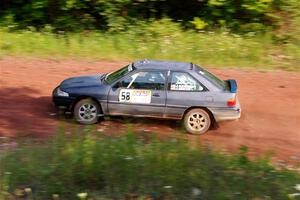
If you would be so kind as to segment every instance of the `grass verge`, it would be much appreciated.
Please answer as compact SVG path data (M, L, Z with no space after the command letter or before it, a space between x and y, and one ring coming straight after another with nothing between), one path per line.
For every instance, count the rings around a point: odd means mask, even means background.
M29 195L31 199L76 199L78 194L82 195L80 199L85 199L85 194L90 199L123 199L127 196L135 196L140 199L211 199L215 200L222 199L238 200L245 199L276 199L280 200L289 199L288 194L296 192L294 186L300 182L300 176L290 171L277 171L265 160L249 161L245 155L246 151L242 148L240 154L228 156L208 149L198 148L190 148L182 139L171 139L163 141L152 138L147 135L142 136L137 134L129 133L125 136L119 136L109 137L97 134L93 128L87 128L81 133L76 133L66 136L63 129L54 138L47 141L37 142L27 141L1 159L0 197L7 199L13 198L11 194L23 196Z
M242 36L225 32L215 33L211 32L201 33L197 33L189 31L182 31L179 27L167 26L162 28L161 26L133 28L124 33L117 33L113 34L100 32L74 33L55 34L47 32L21 31L10 32L0 28L0 55L45 57L91 59L132 60L147 58L174 60L192 62L202 65L218 67L270 69L299 70L300 62L300 48L295 44L290 43L279 45L273 44L272 38L268 35L262 36Z

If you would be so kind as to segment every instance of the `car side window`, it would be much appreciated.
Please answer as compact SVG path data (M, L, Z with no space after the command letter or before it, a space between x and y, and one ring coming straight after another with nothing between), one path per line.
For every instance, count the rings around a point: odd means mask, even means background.
M134 75L132 75L125 77L118 85L118 86L123 88L127 88L130 83L131 83L133 79L132 76Z
M134 74L127 77L123 79L119 85L121 87L133 89L144 89L159 90L163 90L165 86L165 79L166 81L165 75L163 72L155 71L142 71L140 72L134 73Z
M188 91L203 91L204 89L199 82L195 80L192 76L187 73L183 72L172 72L171 79L171 81L169 89L171 90Z

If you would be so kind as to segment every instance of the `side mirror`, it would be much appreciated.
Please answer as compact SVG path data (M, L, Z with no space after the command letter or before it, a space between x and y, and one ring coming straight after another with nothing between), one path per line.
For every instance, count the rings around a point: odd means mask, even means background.
M121 82L117 82L117 84L116 82L112 88L116 89L122 87L122 83Z

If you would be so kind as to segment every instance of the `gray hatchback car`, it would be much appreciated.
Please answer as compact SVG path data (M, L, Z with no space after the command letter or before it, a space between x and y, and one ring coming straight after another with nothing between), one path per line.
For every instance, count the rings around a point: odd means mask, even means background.
M60 109L74 113L75 118L79 123L86 124L92 124L98 122L99 117L105 116L120 115L142 117L151 117L183 120L184 126L189 133L196 134L201 134L206 132L210 127L212 123L224 120L232 120L240 118L241 110L239 102L237 98L237 84L235 80L222 80L217 77L196 64L183 62L150 60L143 60L134 62L112 73L89 76L74 77L65 80L57 87L53 90L53 103Z

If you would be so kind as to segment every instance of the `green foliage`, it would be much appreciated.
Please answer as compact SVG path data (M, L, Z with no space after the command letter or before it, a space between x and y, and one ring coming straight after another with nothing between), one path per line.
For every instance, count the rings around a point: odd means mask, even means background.
M277 19L277 23L278 27L274 33L274 41L282 43L292 42L299 46L300 46L300 1L296 0L285 0L287 1L283 1L281 6L279 7L277 12L273 14Z
M171 19L164 18L160 20L156 20L147 23L141 22L137 25L128 25L126 31L117 33L93 31L77 33L72 33L60 32L57 34L51 32L52 28L49 24L38 32L30 28L30 30L9 32L9 30L5 29L0 30L0 55L35 56L39 57L74 58L97 59L124 60L130 61L143 58L156 59L162 59L184 61L197 63L201 65L205 65L217 67L233 67L262 69L277 68L291 70L299 70L300 62L300 47L292 42L273 44L273 35L256 35L252 33L242 36L228 32L226 29L222 32L200 31L198 33L193 31L183 31L178 23L171 22Z
M13 193L17 188L24 187L29 188L33 199L50 199L53 194L59 195L63 199L74 199L79 192L81 196L98 197L104 197L114 199L122 199L127 193L135 193L141 197L150 196L154 198L191 199L276 199L281 200L288 199L288 194L295 192L293 186L300 182L300 176L288 171L277 171L265 160L250 161L245 158L243 149L240 155L232 156L226 155L201 148L191 149L185 141L177 138L160 141L154 138L149 140L149 136L130 133L126 136L110 137L101 135L92 128L86 128L83 132L65 136L63 128L59 135L49 141L33 142L27 141L1 159L1 176L6 177L0 180L1 186L0 191L4 194Z
M204 29L207 25L207 23L199 18L200 17L195 17L191 23L195 26L195 29L199 30Z
M277 25L274 15L269 14L276 11L276 7L284 6L286 1L276 0L193 0L186 1L183 5L181 0L153 0L149 1L141 0L65 0L35 0L27 1L11 0L9 1L4 1L0 10L0 19L3 25L7 24L6 18L10 16L18 28L25 28L28 26L33 26L40 29L49 24L57 30L72 31L78 31L96 29L115 31L123 31L127 29L128 24L137 24L140 20L145 21L167 17L175 21L180 21L184 27L191 27L188 22L194 20L195 29L212 28L220 26L225 26L235 31L239 31L242 25L246 25L247 29L242 29L243 32L258 31L263 31L262 27L273 27ZM298 2L289 0L289 4L293 5Z
M213 22L222 20L226 22L226 26L232 29L239 30L243 32L249 32L254 31L259 32L263 32L265 28L269 25L275 25L270 22L270 17L268 14L272 9L273 4L273 0L208 0L208 4L212 14L213 15L209 17L213 20Z

